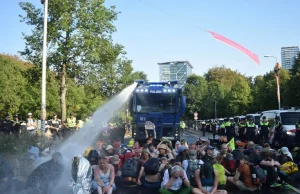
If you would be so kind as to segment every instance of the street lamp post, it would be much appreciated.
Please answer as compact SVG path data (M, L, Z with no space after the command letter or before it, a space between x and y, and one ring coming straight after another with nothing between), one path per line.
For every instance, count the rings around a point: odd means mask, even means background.
M281 109L280 94L280 80L279 82L280 78L279 73L279 68L276 73L276 77L277 89L278 105L279 110ZM275 58L276 62L276 67L278 63L277 57L270 55L266 55L263 57L266 57Z
M42 66L42 86L41 105L41 129L44 133L45 132L45 128L46 112L46 68L47 50L47 28L48 10L48 0L41 0L41 3L44 4L44 28L43 43L43 47Z

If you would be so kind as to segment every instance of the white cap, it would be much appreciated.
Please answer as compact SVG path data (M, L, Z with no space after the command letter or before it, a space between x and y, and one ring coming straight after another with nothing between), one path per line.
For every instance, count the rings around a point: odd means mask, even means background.
M28 116L32 116L32 113L28 113Z

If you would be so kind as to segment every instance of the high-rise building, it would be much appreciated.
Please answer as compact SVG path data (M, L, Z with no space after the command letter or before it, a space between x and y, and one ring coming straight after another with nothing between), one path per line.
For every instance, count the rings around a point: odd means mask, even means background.
M290 47L282 47L281 50L281 58L282 68L288 70L292 69L292 66L293 68L295 58L299 52L299 47L297 46L292 46Z
M185 84L188 76L192 74L192 70L193 66L187 61L172 61L174 62L170 62L158 63L159 67L160 79L161 82L176 81L178 81L178 87L183 87Z

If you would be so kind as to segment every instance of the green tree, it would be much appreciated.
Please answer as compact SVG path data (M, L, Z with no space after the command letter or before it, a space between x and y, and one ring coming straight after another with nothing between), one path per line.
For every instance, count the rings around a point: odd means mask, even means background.
M48 59L47 66L57 72L60 80L60 102L62 118L64 121L66 117L66 100L68 80L77 78L78 80L92 68L97 68L103 64L110 64L115 61L115 57L122 53L122 46L114 45L111 39L111 34L116 30L113 24L117 17L117 13L114 7L104 7L104 0L89 0L85 1L79 0L49 0L48 35ZM43 25L43 9L37 8L32 4L28 2L21 2L20 5L25 12L25 16L21 16L21 20L32 27L32 34L24 36L26 46L24 51L20 52L22 56L25 56L27 60L38 66L41 66L41 60Z
M286 85L286 91L284 94L287 100L286 105L292 107L300 107L300 52L295 59L295 63L292 69L291 68L291 72L290 81L289 79Z
M187 104L185 117L191 119L195 116L193 116L194 112L198 112L198 117L203 119L206 115L205 106L208 100L207 99L208 89L207 82L204 77L193 74L187 78L187 80L184 89L184 95L186 96Z
M25 101L29 97L28 93L26 89L27 81L23 74L26 69L21 61L17 57L1 54L0 57L0 69L1 67L0 76L0 112L4 113L13 114L18 113L19 109L25 98Z
M275 71L271 71L262 76L257 76L254 81L254 84L252 89L253 99L253 104L252 106L258 108L255 110L264 111L262 110L267 110L278 109L277 87L276 77L275 76ZM280 76L281 99L281 106L283 106L287 104L286 93L287 95L287 88L290 77L290 76L287 70L281 69L279 74Z

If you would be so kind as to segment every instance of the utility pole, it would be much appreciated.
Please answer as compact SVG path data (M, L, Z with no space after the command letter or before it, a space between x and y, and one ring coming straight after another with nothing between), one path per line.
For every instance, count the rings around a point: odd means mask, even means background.
M45 128L46 112L46 71L47 65L46 67L47 51L47 27L48 9L48 0L41 0L41 3L44 4L44 28L43 43L43 47L42 66L42 85L41 104L41 131L45 132Z

